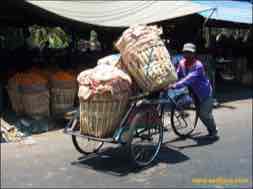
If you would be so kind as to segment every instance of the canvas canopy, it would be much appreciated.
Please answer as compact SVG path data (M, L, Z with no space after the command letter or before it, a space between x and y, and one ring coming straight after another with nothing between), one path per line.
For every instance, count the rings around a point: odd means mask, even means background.
M89 24L93 25L109 27L126 27L138 24L147 24L176 18L193 14L205 11L212 9L212 6L205 6L196 4L190 1L75 1L71 0L67 1L54 1L46 0L48 1L38 0L27 0L28 3L65 18L80 22Z

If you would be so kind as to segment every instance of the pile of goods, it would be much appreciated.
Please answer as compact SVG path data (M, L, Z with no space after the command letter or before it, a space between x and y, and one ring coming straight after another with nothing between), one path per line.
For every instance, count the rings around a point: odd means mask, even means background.
M24 134L19 131L18 130L14 125L9 125L5 120L1 119L0 120L0 136L1 142L17 142L21 141L24 136Z
M170 60L170 56L163 42L160 38L162 31L155 26L136 26L126 30L116 44L116 46L120 52L120 54L111 55L98 60L98 65L94 69L90 69L83 72L78 76L79 90L78 94L80 101L80 128L81 134L84 134L99 137L110 137L112 134L118 126L129 104L129 96L138 91L137 88L142 90L144 92L152 92L157 91L169 85L177 80L176 72Z
M92 69L89 69L80 73L77 78L79 85L79 90L78 95L80 102L80 124L81 134L86 134L98 137L107 137L111 135L117 127L125 112L128 104L128 99L131 94L131 85L132 81L130 77L125 73L117 68L110 65L102 64Z
M36 69L32 69L28 71L23 73L17 73L9 80L8 87L8 91L11 102L13 108L16 112L21 114L24 113L29 116L34 118L48 116L50 111L49 108L49 97L48 82L47 78Z
M80 52L87 52L88 50L91 51L98 51L102 50L102 47L100 41L98 39L98 35L96 31L95 30L91 30L90 35L90 36L89 40L84 39L83 36L78 37L79 39L77 41L77 48L79 51Z
M87 52L89 48L90 44L88 43L90 42L84 39L79 39L77 43L77 49L81 52Z
M97 65L103 65L101 64L109 65L113 66L123 71L128 74L127 68L126 67L123 63L123 62L122 58L120 54L114 54L106 56L102 58L101 58L97 61ZM140 91L138 86L136 82L134 81L132 81L132 85L131 86L132 92L133 94L137 94Z
M58 49L66 48L68 47L71 40L69 36L59 27L55 27L53 28L47 28L48 36L48 40L49 46L48 46L49 48Z
M98 65L104 64L113 66L123 70L124 68L123 69L124 64L123 66L121 56L120 54L111 54L113 55L109 55L105 57L99 59L97 62Z
M50 101L51 103L51 112L54 114L60 113L74 106L74 102L77 92L77 84L75 75L71 72L67 72L62 71L54 72L51 70L40 69L36 68L33 68L25 72L18 72L9 79L7 88L13 110L19 115L25 114L30 117L35 119L50 116Z
M44 27L36 25L34 25L29 27L30 36L27 38L27 42L30 47L33 48L37 48L42 49L48 45L48 48L55 49L63 49L68 47L71 40L69 36L59 27L53 27L55 28L48 27Z
M77 84L75 75L73 73L64 71L58 71L51 77L50 81L51 101L51 111L53 115L61 114L62 113L72 108L73 108L77 92Z
M159 90L167 86L177 80L177 75L173 65L172 65L169 53L166 48L164 43L160 37L163 31L155 26L137 26L135 27L131 27L125 31L119 40L117 41L116 46L119 50L122 56L123 62L129 73L134 79L142 90L151 92Z

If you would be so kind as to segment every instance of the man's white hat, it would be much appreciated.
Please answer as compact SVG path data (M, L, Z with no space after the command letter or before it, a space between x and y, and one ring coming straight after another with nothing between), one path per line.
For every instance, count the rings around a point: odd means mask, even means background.
M196 51L196 46L194 44L190 43L186 43L185 45L184 43L183 50L181 51L186 52L190 52L195 53Z

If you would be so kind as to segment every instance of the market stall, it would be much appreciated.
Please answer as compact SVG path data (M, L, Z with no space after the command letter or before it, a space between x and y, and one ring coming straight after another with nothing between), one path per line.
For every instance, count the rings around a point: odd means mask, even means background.
M187 1L183 2L155 1L121 2L120 7L117 1L100 3L96 2L75 1L71 2L41 1L19 1L16 5L13 1L5 7L5 11L1 13L0 20L4 22L1 32L1 55L5 59L1 59L5 68L1 70L1 77L2 89L4 89L4 98L10 100L9 107L17 113L22 119L26 116L35 120L39 120L57 115L62 115L78 103L77 95L76 78L77 74L86 69L94 67L99 59L110 54L118 51L113 48L113 44L118 38L124 29L131 25L156 23L176 18L185 17L196 13L200 11L209 10L209 7L198 6ZM19 42L18 47L6 50L7 39ZM22 17L17 16L11 17L10 12L14 8L17 10L16 14ZM6 25L11 26L10 32L6 32ZM37 122L29 125L39 125ZM17 38L12 38L14 33ZM9 104L4 104L5 108ZM68 3L72 3L70 7Z
M252 76L252 72L250 71L252 67L251 60L252 62L252 57L251 53L248 53L252 46L252 2L248 1L211 1L213 2L205 1L193 1L201 5L208 5L212 4L216 9L212 16L206 24L206 26L203 31L203 34L206 41L206 48L209 49L210 54L213 56L213 62L215 70L213 72L217 72L220 78L227 81L231 80L241 83L246 86L251 86L253 81ZM210 16L205 12L199 14L204 17Z

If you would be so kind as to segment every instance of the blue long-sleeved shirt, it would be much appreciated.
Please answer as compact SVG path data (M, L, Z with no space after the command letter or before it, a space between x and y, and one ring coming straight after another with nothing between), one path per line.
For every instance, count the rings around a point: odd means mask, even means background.
M180 62L177 69L178 78L180 79L177 83L176 81L175 88L178 89L186 86L190 87L197 96L200 102L201 102L207 98L208 97L212 95L212 88L210 82L207 77L205 73L204 67L202 63L198 60L195 60L194 64L189 68L186 67L185 62L186 64L186 60L184 57Z

